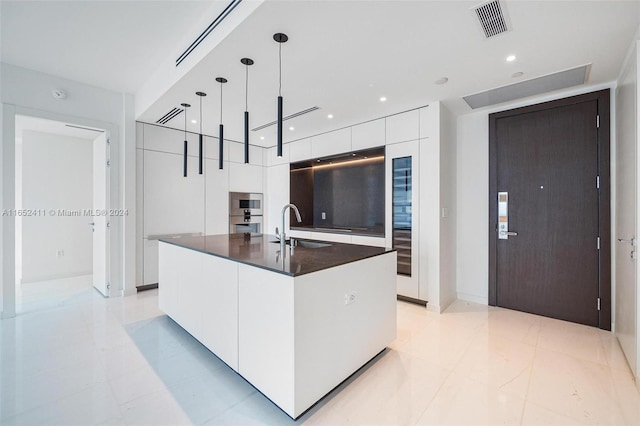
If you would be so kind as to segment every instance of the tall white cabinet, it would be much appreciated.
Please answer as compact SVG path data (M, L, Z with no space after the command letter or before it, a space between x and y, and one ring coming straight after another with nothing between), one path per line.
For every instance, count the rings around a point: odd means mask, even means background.
M203 174L199 174L199 138L197 134L187 133L188 148L187 177L183 177L183 143L185 136L183 131L141 122L137 124L137 166L138 194L137 260L138 271L136 286L158 284L158 238L173 235L198 235L227 233L229 228L228 219L228 195L229 191L250 192L263 192L263 147L250 146L250 164L244 164L244 152L242 143L225 140L223 169L218 168L218 138L204 136Z

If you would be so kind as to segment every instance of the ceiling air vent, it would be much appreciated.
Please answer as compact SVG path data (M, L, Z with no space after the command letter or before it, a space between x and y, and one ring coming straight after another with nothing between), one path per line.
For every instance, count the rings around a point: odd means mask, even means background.
M503 12L503 7L498 0L494 0L482 4L474 8L473 9L487 39L497 35L508 31L507 21Z
M189 56L198 45L203 42L222 21L244 0L232 0L226 7L209 25L190 45L176 60L176 67Z
M284 121L303 115L319 109L319 107L315 106L312 107L295 113L294 113L287 116L283 117L283 121ZM252 129L252 131L258 131L276 124L278 122L274 120L274 121L265 124Z
M163 125L165 124L175 117L182 113L183 109L178 108L174 108L171 110L156 121L157 124L161 124Z

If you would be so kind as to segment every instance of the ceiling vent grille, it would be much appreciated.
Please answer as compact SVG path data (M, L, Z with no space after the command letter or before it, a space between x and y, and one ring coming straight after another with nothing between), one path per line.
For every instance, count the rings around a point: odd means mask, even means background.
M283 121L284 121L303 115L314 111L319 109L319 107L315 106L312 107L298 112L297 112L287 116L283 117ZM265 124L252 129L252 131L258 131L276 124L278 122L275 120L273 121Z
M202 43L219 24L244 0L232 0L227 6L209 25L191 44L176 60L176 68L183 61L195 50L198 45Z
M489 2L481 4L473 9L487 39L497 35L508 31L507 22L503 13L503 8L498 0L494 0Z
M178 115L183 112L183 109L178 108L174 108L171 110L156 121L157 124L161 124L163 125L165 124Z

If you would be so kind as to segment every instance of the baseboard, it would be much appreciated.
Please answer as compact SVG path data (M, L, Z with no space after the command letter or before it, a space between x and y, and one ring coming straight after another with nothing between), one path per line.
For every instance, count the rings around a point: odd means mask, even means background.
M158 283L153 283L155 284L151 284L139 286L136 287L136 292L144 291L158 288Z
M465 293L458 292L457 294L457 298L464 301L481 304L484 305L488 305L488 297L482 297Z
M428 303L428 301L423 300L410 297L401 295L397 295L397 299L400 300L412 303L421 305L426 307Z
M92 271L79 271L81 272L67 273L55 274L39 276L35 277L25 278L24 277L20 279L20 284L26 284L39 282L43 281L60 280L58 279L74 278L84 276L89 276L93 275Z

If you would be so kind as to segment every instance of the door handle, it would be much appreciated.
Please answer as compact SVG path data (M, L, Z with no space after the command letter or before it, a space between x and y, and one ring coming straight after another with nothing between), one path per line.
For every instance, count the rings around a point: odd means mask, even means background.
M507 236L517 236L518 234L517 232L507 231L500 231L500 235Z
M619 242L623 242L628 243L635 247L637 245L637 241L634 236L630 239L626 239L618 238L617 241Z

